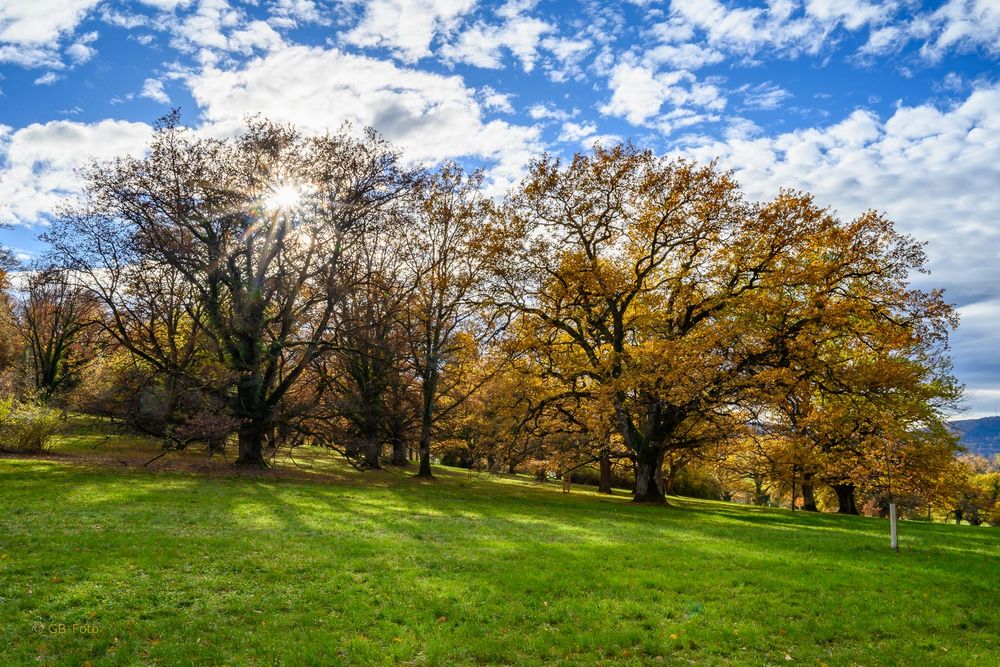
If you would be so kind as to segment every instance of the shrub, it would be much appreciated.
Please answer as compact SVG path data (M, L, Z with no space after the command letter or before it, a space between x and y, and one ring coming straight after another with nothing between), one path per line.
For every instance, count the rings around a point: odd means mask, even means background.
M50 439L58 431L60 423L59 412L41 405L17 402L12 399L0 399L0 451L11 452L40 452L44 451Z
M674 495L696 498L716 500L723 498L722 488L716 479L708 472L695 467L689 467L681 470L676 474L672 491Z

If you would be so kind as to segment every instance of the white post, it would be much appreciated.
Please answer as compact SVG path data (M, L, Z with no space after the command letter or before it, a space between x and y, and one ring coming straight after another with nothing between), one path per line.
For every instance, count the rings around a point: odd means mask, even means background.
M889 507L890 519L891 548L897 551L899 550L898 543L897 518L897 507L895 503L890 503Z

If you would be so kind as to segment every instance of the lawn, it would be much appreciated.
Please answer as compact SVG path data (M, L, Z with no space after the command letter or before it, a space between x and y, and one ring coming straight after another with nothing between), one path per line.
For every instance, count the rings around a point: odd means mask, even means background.
M79 464L79 459L0 459L0 665L234 664L239 665L373 664L665 664L1000 665L1000 529L903 522L900 553L889 551L885 520L800 513L673 498L671 508L633 506L624 494L609 499L581 489L565 496L558 487L442 469L436 482L419 482L400 472L357 473L343 468L339 477L239 476Z

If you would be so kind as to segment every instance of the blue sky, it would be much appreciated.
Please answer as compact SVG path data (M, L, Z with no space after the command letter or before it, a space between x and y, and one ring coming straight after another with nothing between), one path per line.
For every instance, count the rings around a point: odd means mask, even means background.
M345 122L373 126L404 149L408 157L428 164L451 158L487 169L491 191L498 196L522 175L526 161L543 150L562 155L589 148L594 142L630 138L661 153L713 160L735 171L751 198L770 198L782 187L806 189L847 219L870 207L886 211L902 230L926 241L932 274L915 278L921 287L943 287L964 318L952 342L956 373L968 388L968 416L994 414L1000 404L1000 222L1000 0L946 0L941 2L842 0L747 2L692 0L613 2L430 0L138 0L0 0L0 220L14 227L0 232L0 241L28 257L42 248L35 238L61 202L79 192L75 168L88 158L141 151L153 120L179 105L185 121L209 136L235 133L244 115L257 112L318 132Z

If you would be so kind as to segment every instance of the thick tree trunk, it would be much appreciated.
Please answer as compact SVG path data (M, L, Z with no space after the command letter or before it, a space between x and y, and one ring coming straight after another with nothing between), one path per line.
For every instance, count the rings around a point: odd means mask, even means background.
M236 465L257 466L262 467L266 465L263 455L264 429L257 420L247 419L242 422L239 431L239 454L236 461Z
M662 475L662 465L665 452L661 449L646 446L636 457L636 471L634 503L666 504Z
M382 442L378 439L373 439L365 443L364 452L364 467L374 469L381 469Z
M391 444L392 450L391 464L395 466L404 466L408 465L408 448L404 438L394 437Z
M263 455L263 448L267 424L266 411L261 408L261 384L260 379L252 375L247 375L240 378L237 391L237 399L236 414L240 418L239 439L239 454L236 465L261 466L266 465Z
M814 474L810 472L803 473L802 487L801 488L803 500L803 511L819 512L815 499L815 492L813 480Z
M855 486L852 484L834 484L832 486L838 498L838 513L844 514L857 515L859 514L855 498Z
M426 427L422 426L421 431L419 447L419 467L417 477L433 478L430 461L430 431L429 426Z
M599 460L600 470L599 493L608 494L612 494L612 472L610 456L607 452L603 452Z

